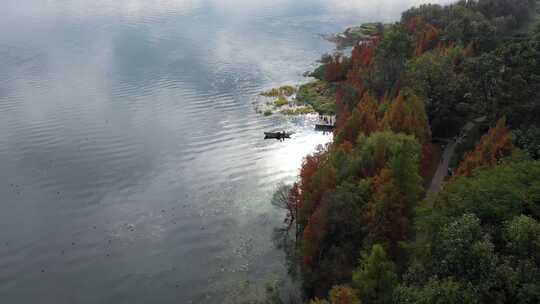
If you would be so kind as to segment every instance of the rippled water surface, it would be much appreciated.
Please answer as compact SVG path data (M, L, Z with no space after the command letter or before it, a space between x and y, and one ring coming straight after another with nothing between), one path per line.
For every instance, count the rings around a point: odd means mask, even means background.
M282 254L271 245L271 229L282 224L282 214L271 207L268 201L278 182L294 180L303 155L331 138L313 131L313 121L309 119L256 115L253 104L259 91L276 85L297 83L322 53L334 47L318 36L339 31L345 27L367 21L396 19L402 10L419 1L287 0L265 1L261 0L1 0L0 9L0 303L231 303L260 297L266 283L286 275ZM295 130L294 138L285 142L263 141L263 130Z

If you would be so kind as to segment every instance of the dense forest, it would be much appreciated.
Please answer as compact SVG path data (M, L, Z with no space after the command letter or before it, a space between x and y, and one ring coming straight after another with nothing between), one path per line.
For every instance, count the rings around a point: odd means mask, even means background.
M335 91L336 127L332 143L305 157L297 182L280 195L277 203L287 210L287 234L292 245L287 247L291 272L296 272L301 279L306 302L313 303L540 303L540 25L536 20L536 0L480 0L460 2L445 6L427 4L404 11L400 21L385 28L381 34L355 44L349 57L339 53L323 56L320 67L312 74ZM427 191L446 143L460 136L459 146L445 181L437 191ZM471 121L479 122L465 139L463 135L464 126Z

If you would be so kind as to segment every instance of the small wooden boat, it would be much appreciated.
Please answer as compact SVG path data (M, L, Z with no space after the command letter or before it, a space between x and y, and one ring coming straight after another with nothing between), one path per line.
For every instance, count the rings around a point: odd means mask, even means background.
M265 136L265 139L275 139L282 140L280 139L290 138L291 133L283 132L264 132Z

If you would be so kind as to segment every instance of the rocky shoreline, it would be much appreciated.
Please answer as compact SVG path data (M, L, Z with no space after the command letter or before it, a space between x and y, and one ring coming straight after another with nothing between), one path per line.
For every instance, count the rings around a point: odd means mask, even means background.
M372 23L365 23L359 26L355 26L347 28L344 32L336 34L331 35L323 36L326 40L335 44L337 49L342 49L353 46L357 44L362 41L368 41L376 37L380 36L388 25L378 22L374 22Z

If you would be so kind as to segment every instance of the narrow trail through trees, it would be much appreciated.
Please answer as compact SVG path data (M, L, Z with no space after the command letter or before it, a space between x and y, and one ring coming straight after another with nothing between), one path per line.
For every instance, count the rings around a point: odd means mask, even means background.
M435 174L432 179L430 186L428 190L428 194L436 193L440 190L443 182L448 173L449 166L457 145L459 138L455 140L448 143L445 148Z

